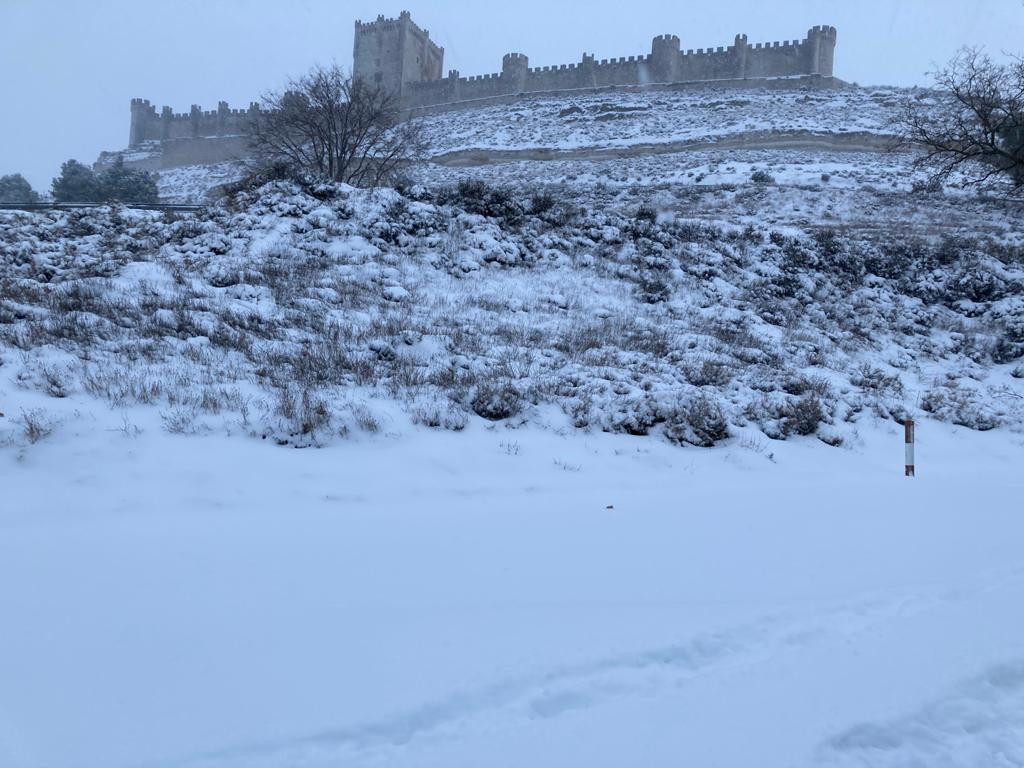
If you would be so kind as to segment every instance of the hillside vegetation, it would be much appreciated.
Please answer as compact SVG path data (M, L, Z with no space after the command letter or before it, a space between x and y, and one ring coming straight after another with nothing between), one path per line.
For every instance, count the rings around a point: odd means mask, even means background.
M592 207L542 194L527 197L473 182L435 192L358 191L341 185L304 191L279 181L183 219L109 207L86 211L0 214L0 338L4 373L23 387L41 389L58 398L80 389L117 406L142 402L160 409L171 432L201 431L226 420L287 445L319 444L352 430L379 429L373 403L396 400L414 422L459 431L473 418L522 424L550 403L576 428L655 436L675 442L708 447L750 428L772 439L813 435L838 446L867 414L893 420L920 414L978 429L1020 425L1024 345L1024 248L1012 231L970 237L954 232L928 239L892 228L888 233L716 221L649 206Z

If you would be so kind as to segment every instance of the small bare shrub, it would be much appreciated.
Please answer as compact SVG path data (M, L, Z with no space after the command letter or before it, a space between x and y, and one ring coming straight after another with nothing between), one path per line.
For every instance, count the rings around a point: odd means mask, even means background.
M796 396L802 396L810 394L820 397L825 397L830 393L831 389L827 380L821 377L813 376L809 377L801 374L788 376L783 382L783 390L788 394Z
M529 213L538 216L547 212L554 208L557 202L554 196L549 192L545 191L536 193L532 196L529 208Z
M821 401L817 394L809 393L791 405L783 426L786 433L794 433L798 435L805 436L814 434L825 417L824 409Z
M582 470L582 465L578 464L574 464L563 460L553 459L554 465L565 472L578 473Z
M372 411L364 405L360 404L353 404L350 408L353 418L356 424L362 431L373 434L378 433L381 429L381 425L378 419Z
M904 387L899 376L895 374L891 375L887 374L882 370L865 361L851 377L851 382L862 389L872 391L880 395L890 394L894 396L902 396L904 392Z
M645 202L640 205L634 217L635 221L652 225L656 223L658 216L657 212L651 204Z
M457 432L465 429L468 423L468 418L464 408L450 401L435 400L428 402L421 401L413 405L410 413L413 423L437 429L444 429Z
M53 432L54 427L54 423L45 410L41 409L33 409L28 411L22 410L19 421L22 427L23 434L30 444L34 444L47 437Z
M586 324L579 322L575 322L563 328L553 344L554 348L573 359L577 359L589 350L600 348L613 341L609 337L607 324L597 323Z
M279 390L274 412L284 420L284 427L290 436L312 436L319 431L327 428L331 421L331 414L328 404L309 387L297 392L295 387L284 387Z
M57 398L66 398L70 391L71 385L67 371L56 368L44 367L41 371L46 392L51 396Z
M514 386L509 381L486 381L477 385L471 401L471 407L476 414L490 421L498 421L518 415L523 410L523 403L522 396Z
M764 455L770 460L774 461L774 454L768 451L768 445L764 439L754 435L749 435L742 438L738 443L739 447L760 455Z
M728 423L719 405L706 396L699 396L682 405L669 415L665 428L665 435L671 441L678 444L687 444L709 448L729 437Z
M159 414L166 431L172 434L194 434L197 430L195 422L196 416L196 411L194 407L181 404Z

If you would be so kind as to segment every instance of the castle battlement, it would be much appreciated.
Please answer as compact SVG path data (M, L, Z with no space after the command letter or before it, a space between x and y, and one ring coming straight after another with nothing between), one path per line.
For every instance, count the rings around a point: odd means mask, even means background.
M732 45L682 50L682 39L676 34L663 34L652 38L651 53L599 59L591 54L584 54L579 62L530 67L527 55L521 52L506 54L502 60L502 73L465 77L451 70L447 77L424 78L415 68L409 77L399 65L390 75L403 110L412 110L528 93L622 86L788 78L814 76L832 79L837 30L829 24L811 27L804 39L750 43L747 34L737 34ZM369 77L361 57L357 55L353 72L358 77ZM369 40L373 38L373 25L363 25Z
M253 101L247 109L232 109L226 101L220 101L216 110L204 110L200 105L192 105L188 113L175 113L170 106L164 106L159 113L147 99L131 99L132 119L129 146L136 146L144 142L245 135L249 129L248 123L252 115L259 110L259 105Z
M370 34L376 31L399 28L401 25L406 24L425 35L429 36L429 32L419 27L411 20L411 14L407 11L402 11L398 18L386 18L383 14L379 15L375 21L369 22L355 21L355 27L358 34Z
M501 72L464 77L456 69L443 76L444 49L430 39L429 31L416 25L408 11L402 11L396 19L379 15L374 22L355 21L353 76L393 92L403 112L531 93L614 87L627 87L725 81L734 82L806 77L833 78L834 54L838 36L835 26L820 25L809 28L805 39L749 43L747 34L736 34L733 45L683 50L680 36L666 33L653 37L650 53L597 60L594 54L584 53L578 62L531 67L527 53L513 51L502 56ZM233 109L225 102L219 102L216 110L205 110L194 104L188 113L176 113L165 105L160 112L147 99L131 99L131 146L150 141L238 136L247 133L249 119L260 107L252 102L248 109Z

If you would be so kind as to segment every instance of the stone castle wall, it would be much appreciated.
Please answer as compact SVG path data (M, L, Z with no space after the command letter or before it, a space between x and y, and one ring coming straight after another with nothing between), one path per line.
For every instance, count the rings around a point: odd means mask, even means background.
M579 63L532 68L526 55L511 52L503 58L502 72L472 77L461 77L459 72L452 70L443 80L413 80L405 83L400 97L404 110L525 93L655 84L818 76L832 79L837 32L833 26L813 27L804 40L750 44L745 35L738 35L732 46L713 49L682 50L679 37L665 34L653 40L651 54L600 60L585 53Z
M144 142L240 135L246 133L249 119L258 106L253 102L247 110L231 109L226 102L220 102L216 111L203 111L198 105L193 105L189 113L175 113L166 105L159 114L147 99L131 99L131 121L129 146L138 146Z

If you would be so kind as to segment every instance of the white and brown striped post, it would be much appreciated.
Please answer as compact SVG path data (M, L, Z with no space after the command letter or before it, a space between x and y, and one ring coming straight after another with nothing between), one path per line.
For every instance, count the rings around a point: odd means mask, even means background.
M910 477L915 477L915 458L914 454L915 432L915 425L913 420L908 418L904 421L905 433L905 449L906 453L905 466L905 476Z

